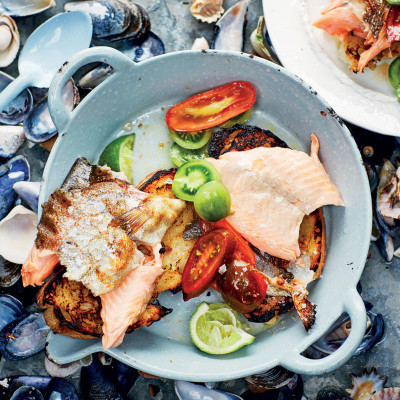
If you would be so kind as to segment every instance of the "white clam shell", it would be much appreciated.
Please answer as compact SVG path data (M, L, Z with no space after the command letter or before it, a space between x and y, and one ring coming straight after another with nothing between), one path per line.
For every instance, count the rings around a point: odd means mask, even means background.
M0 67L6 67L10 65L14 60L18 52L20 45L20 38L17 26L13 19L5 15L0 15Z
M7 158L13 156L25 140L25 137L23 127L18 125L12 126L2 125L0 128L0 157Z
M201 21L201 22L212 23L218 20L224 12L224 10L222 7L223 0L194 0L192 5L190 9L191 14L197 19Z
M34 243L37 232L37 215L32 211L20 205L18 205L12 209L10 213L0 222L0 255L4 257L7 260L17 264L23 264L25 261Z
M193 44L191 49L194 50L205 50L209 49L209 45L207 41L204 37L200 37L202 38L196 38Z
M68 377L72 375L76 372L80 370L82 366L87 366L91 364L92 360L92 356L90 355L82 359L71 363L61 365L57 364L52 361L46 356L44 362L45 368L48 374L53 377L64 378Z
M22 17L36 14L46 10L56 5L55 0L2 0L0 3L0 10L4 15L8 15Z

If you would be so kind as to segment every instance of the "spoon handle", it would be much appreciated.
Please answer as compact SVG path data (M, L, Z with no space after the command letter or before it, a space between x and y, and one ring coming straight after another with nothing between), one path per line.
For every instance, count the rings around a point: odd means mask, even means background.
M4 110L20 93L27 88L33 84L33 80L31 75L21 75L10 83L0 94L0 111Z

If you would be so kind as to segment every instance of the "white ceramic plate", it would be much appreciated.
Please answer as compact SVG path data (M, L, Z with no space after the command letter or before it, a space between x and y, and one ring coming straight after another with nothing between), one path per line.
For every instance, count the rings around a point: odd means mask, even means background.
M387 135L400 136L400 105L397 101L395 93L387 79L387 70L390 60L381 63L375 71L367 70L362 74L355 74L351 72L339 52L337 39L312 26L312 22L320 16L320 12L329 4L331 0L262 0L267 28L273 45L279 58L284 66L303 79L319 92L337 113L341 117L347 121L366 129Z

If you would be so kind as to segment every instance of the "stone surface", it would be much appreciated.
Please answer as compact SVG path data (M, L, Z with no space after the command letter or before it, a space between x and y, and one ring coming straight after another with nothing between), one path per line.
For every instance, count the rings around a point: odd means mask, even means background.
M384 264L375 245L371 245L371 258L367 262L361 281L363 288L363 298L373 303L375 313L382 313L386 324L385 340L371 351L350 359L345 366L329 374L312 377L303 376L305 383L305 394L308 399L315 399L317 391L326 385L337 385L348 389L351 385L350 372L360 375L364 367L376 367L380 374L389 376L387 386L400 386L400 345L400 316L398 283L400 279L400 260L396 259L390 264ZM195 38L203 36L210 42L213 34L213 25L203 24L195 20L188 11L192 1L172 0L142 0L138 2L147 9L150 16L153 30L164 42L167 52L190 49ZM145 400L156 399L172 400L177 398L173 391L173 383L169 381L148 380L139 377L128 398ZM0 377L24 374L45 374L43 362L44 353L23 362L0 360ZM53 15L63 11L63 4L67 1L57 0L57 7L37 15L17 19L22 45L32 30ZM18 153L26 156L30 160L32 171L32 181L39 181L48 153L38 145L31 148L25 143ZM249 6L248 22L246 32L246 51L252 52L249 40L250 34L256 26L258 18L262 13L261 0L251 0ZM240 393L245 389L242 380L218 384L217 387L229 391ZM157 385L161 389L153 398L149 391L149 384ZM16 61L5 71L17 77L17 64ZM227 9L237 0L225 0L223 7ZM79 374L76 374L70 379L77 385ZM393 141L383 138L387 146L392 146Z

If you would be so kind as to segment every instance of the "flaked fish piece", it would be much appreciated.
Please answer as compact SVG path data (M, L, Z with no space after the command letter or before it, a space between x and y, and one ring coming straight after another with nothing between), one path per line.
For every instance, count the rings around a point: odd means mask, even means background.
M218 160L208 159L217 169L223 182L231 194L231 207L234 213L226 219L247 240L260 250L274 256L287 260L294 260L300 255L300 251L298 242L300 225L304 217L325 204L344 205L339 193L320 162L317 155L319 146L317 137L312 134L311 156L299 151L282 148L257 148L242 152L233 152L222 155ZM285 168L281 167L284 159Z
M38 233L35 243L37 249L51 251L57 254L59 261L67 268L66 277L81 282L97 296L117 288L129 274L143 262L144 255L128 235L144 244L153 246L159 242L167 229L171 226L185 207L185 203L181 200L159 198L142 192L126 181L115 179L109 169L92 166L84 160L78 160L72 170L62 188L55 191L44 205L42 217L38 227ZM131 213L141 214L141 225L132 220L132 226L122 217L117 216ZM32 267L27 264L23 266L23 273L27 273Z
M356 16L351 9L345 6L339 6L341 7L336 7L329 11L325 13L316 21L312 24L317 28L322 29L326 32L331 35L336 35L339 39L343 41L350 32L352 32L359 37L366 38L368 34L365 24L361 21Z
M162 275L163 271L161 258L159 252L161 245L158 245L152 250L153 256L152 260L148 257L134 270L128 275L119 287L105 294L101 295L101 301L102 305L101 312L101 317L103 321L103 334L102 341L104 350L113 347L119 346L122 342L127 328L136 322L145 310L152 296L155 286L156 280Z
M316 306L309 301L307 297L308 292L304 283L298 280L294 279L289 281L285 280L282 276L275 278L267 277L269 284L280 290L290 293L291 297L292 297L294 306L303 323L304 326L307 331L312 327L315 322L316 310Z
M386 30L386 23L384 22L377 39L372 44L370 48L362 53L359 60L358 67L358 72L362 72L366 66L370 61L384 50L390 48L391 44L388 40Z

